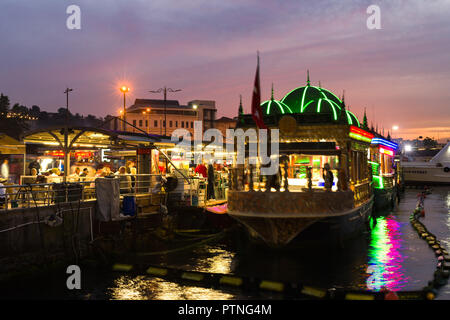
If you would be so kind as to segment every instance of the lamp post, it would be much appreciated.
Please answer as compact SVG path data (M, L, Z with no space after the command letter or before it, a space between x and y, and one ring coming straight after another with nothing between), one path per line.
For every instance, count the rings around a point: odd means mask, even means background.
M122 86L120 89L121 92L123 92L124 99L123 110L123 131L126 131L126 93L130 91L130 88L126 86Z
M167 115L166 108L167 92L171 92L172 93L181 91L181 89L177 89L175 90L171 88L169 88L163 87L165 88L160 88L157 90L152 90L148 92L154 93L158 93L163 92L164 94L164 134L166 137L167 133L166 129L167 125L167 121L166 113Z
M150 108L147 108L146 111L144 111L141 113L145 116L147 113L147 117L146 128L147 134L149 134L150 117Z
M69 119L69 92L73 91L73 89L69 88L65 88L67 89L63 92L66 94L66 111L64 135L64 173L63 180L64 184L67 180L67 178L69 167L69 156L68 139L69 129L68 131Z

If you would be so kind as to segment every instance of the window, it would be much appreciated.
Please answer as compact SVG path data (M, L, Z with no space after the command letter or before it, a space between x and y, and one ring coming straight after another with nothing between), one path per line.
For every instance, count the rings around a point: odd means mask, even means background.
M175 121L175 127L178 128L178 121Z
M141 120L139 120L139 127L142 127L143 123L143 121Z
M172 121L169 121L169 126L172 127L173 123Z
M164 119L163 123L163 127L166 127L166 121Z
M184 128L184 121L181 121L181 127Z
M136 126L136 120L133 120L133 126Z
M193 128L193 124L194 125L192 121L191 122L191 128Z
M146 126L147 128L148 126L148 120L145 120Z
M156 120L154 120L154 127L158 127L158 121Z

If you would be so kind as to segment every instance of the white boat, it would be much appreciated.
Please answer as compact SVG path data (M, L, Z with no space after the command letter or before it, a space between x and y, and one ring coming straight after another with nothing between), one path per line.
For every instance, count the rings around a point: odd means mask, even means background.
M403 178L406 184L450 184L450 142L441 150L428 162L408 162L402 161L401 164L403 174Z

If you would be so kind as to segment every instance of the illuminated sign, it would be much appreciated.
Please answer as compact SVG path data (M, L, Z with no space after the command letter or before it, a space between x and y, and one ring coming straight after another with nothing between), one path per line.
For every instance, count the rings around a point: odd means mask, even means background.
M380 146L379 149L380 153L386 154L387 155L392 156L394 155L394 151L390 149L384 148Z
M75 152L75 157L77 158L79 157L84 158L88 158L92 157L92 152L84 151L78 151L80 152Z
M53 157L64 157L64 152L59 150L57 151L51 151L47 153L49 155Z
M358 140L371 143L374 137L374 135L370 133L355 126L350 126L350 131L349 136L354 139L357 140Z
M398 144L395 143L391 141L380 138L373 138L371 143L373 144L377 144L382 145L386 147L391 148L395 150L398 148Z

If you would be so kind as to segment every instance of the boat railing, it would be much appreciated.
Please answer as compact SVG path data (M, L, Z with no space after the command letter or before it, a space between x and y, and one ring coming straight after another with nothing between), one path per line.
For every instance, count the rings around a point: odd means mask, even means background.
M360 182L356 184L351 186L352 192L353 190L354 196L355 206L357 206L363 203L369 199L370 199L372 193L371 188L370 182L368 179Z
M5 211L18 208L26 208L39 207L72 202L96 201L95 180L100 177L83 177L71 176L67 177L67 182L62 182L62 177L56 176L51 176L47 177L47 182L43 183L36 183L36 176L22 176L21 180L23 184L4 184L0 185L0 211ZM102 178L118 179L121 199L126 196L144 197L153 194L160 194L162 185L162 176L158 174L126 174L122 175L113 175Z

